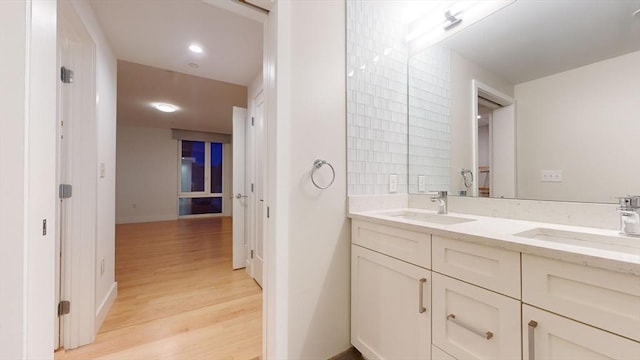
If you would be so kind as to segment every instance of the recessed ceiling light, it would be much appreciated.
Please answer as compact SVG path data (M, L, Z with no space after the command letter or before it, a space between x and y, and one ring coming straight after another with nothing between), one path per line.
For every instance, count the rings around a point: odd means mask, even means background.
M178 107L174 105L165 103L154 103L153 106L158 110L162 112L170 113L174 112L178 110Z
M196 44L192 44L189 46L189 50L195 53L199 53L198 54L203 52L203 48L200 46Z
M479 115L478 114L477 119L481 119L482 117L483 116Z

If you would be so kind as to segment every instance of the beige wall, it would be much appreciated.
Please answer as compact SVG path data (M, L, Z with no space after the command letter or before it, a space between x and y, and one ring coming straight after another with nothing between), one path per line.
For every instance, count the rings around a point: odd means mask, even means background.
M518 85L514 88L517 101L518 165L518 198L600 202L617 202L613 197L640 193L640 168L639 164L640 148L640 51L617 57ZM559 183L540 182L541 170L562 170L563 181Z
M472 169L473 154L472 143L472 131L473 127L472 118L472 80L477 80L509 96L513 96L514 92L513 86L495 74L490 72L452 51L451 56L451 146L452 150L451 159L451 184L450 193L455 194L464 188L462 177L460 173L461 169ZM474 177L477 177L477 170L474 170Z
M177 218L178 164L177 155L177 141L172 138L170 129L136 127L119 125L117 131L117 165L116 196L116 223L124 223L169 220Z

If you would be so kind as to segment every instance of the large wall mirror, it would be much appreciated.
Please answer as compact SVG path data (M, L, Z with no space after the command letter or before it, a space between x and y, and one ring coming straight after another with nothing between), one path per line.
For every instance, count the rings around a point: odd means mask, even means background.
M357 187L360 167L366 167L367 161L357 162L359 140L366 141L366 133L358 127L357 121L364 121L364 127L379 114L399 121L402 115L400 105L406 104L407 140L400 141L406 151L406 190L409 194L435 190L448 190L451 195L550 200L615 203L617 196L640 193L640 14L633 15L640 7L639 0L406 1L348 0L347 5L349 160L349 173ZM386 94L376 87L380 81L366 71L375 69L384 75L386 56L399 63L406 56L406 96L393 103L392 114L374 108L368 115L366 103L385 104L378 96ZM401 98L403 94L398 88L404 83L381 81ZM385 180L387 166L369 180ZM377 51L365 52L360 42L367 40ZM480 16L480 4L497 4ZM384 44L369 41L385 37ZM371 89L371 99L361 96Z
M615 196L640 193L640 40L640 15L632 15L640 6L640 0L560 0L554 1L518 0L464 29L428 47L409 51L409 184L419 184L418 178L431 170L427 167L413 166L412 150L419 145L413 143L414 116L412 80L423 75L414 73L415 64L434 57L434 53L447 53L450 76L450 173L449 192L456 194L489 197L598 202L616 202ZM409 191L419 193L421 189L409 186Z

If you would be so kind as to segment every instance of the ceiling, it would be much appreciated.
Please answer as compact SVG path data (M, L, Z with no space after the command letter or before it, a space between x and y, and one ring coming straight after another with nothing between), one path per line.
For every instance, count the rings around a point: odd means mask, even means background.
M231 0L90 0L91 5L118 61L118 105L117 116L119 125L130 125L184 129L231 134L232 120L232 106L246 106L246 88L262 71L263 25L264 13L250 9ZM164 102L176 105L181 109L174 113L162 113L149 105L153 102ZM204 51L200 54L193 53L187 48L193 43L200 45Z
M509 6L444 40L442 43L486 69L500 75L510 83L517 84L631 52L640 50L640 15L632 16L633 12L640 8L640 0L518 0Z
M181 73L120 60L118 64L117 82L118 86L117 99L117 112L118 124L123 125L150 127L173 128L227 134L232 134L232 110L233 106L246 107L247 101L247 88L241 85L227 83ZM178 111L171 113L164 113L157 110L153 107L153 103L170 103L179 107Z

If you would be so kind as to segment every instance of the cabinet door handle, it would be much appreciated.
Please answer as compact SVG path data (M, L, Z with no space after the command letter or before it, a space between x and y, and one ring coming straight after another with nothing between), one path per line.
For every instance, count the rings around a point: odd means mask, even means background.
M424 305L424 286L426 282L426 278L423 278L419 279L419 313L423 313L426 312L426 308Z
M528 360L535 360L535 342L534 335L535 329L538 325L537 321L531 320L528 324L528 353L529 355Z
M466 329L471 332L476 334L489 340L493 337L493 333L489 331L484 332L473 327L458 320L454 314L450 314L447 316L447 320L453 322L453 323Z

